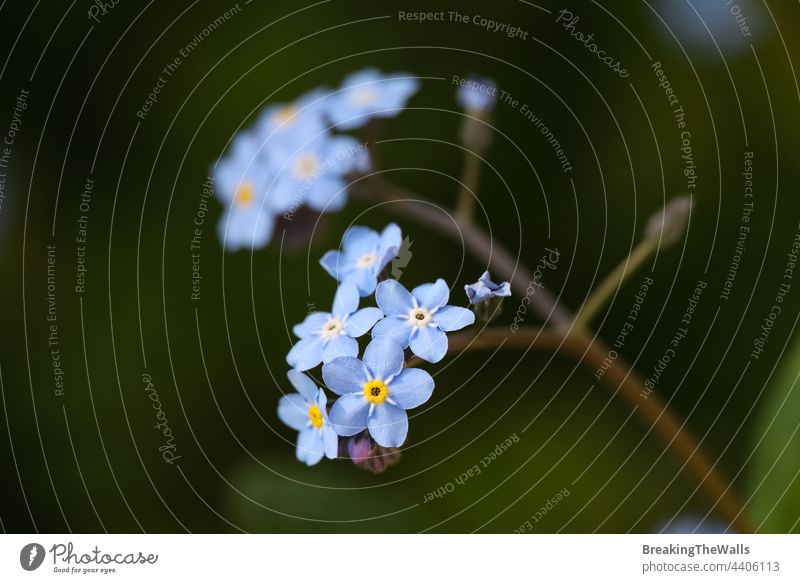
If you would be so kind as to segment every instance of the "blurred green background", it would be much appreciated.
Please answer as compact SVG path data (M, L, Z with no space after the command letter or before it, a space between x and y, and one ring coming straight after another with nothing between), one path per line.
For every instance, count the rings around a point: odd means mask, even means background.
M463 161L457 138L460 119L450 79L473 71L487 76L542 117L564 147L574 170L565 175L546 140L513 107L497 104L497 133L481 183L482 223L527 265L535 265L548 246L560 249L563 261L545 280L573 310L604 275L626 256L650 215L686 188L679 132L649 60L660 61L687 114L698 177L694 211L686 241L660 252L653 268L655 283L623 354L646 374L668 346L697 279L709 282L687 339L657 386L747 501L747 508L764 530L795 530L797 514L772 507L793 500L800 406L790 407L797 360L780 358L797 324L798 292L791 290L760 359L749 360L753 341L774 301L800 217L798 164L798 6L784 2L740 2L754 30L746 40L729 12L707 23L718 41L697 33L697 14L684 3L594 2L539 3L462 1L457 3L251 2L196 46L171 77L144 121L135 116L165 66L209 24L234 5L221 2L134 3L123 0L95 22L86 17L92 3L5 2L0 10L2 55L0 133L4 134L20 90L31 93L13 148L0 216L2 411L0 438L0 518L5 531L292 532L512 532L566 487L570 494L534 526L534 532L651 532L679 513L704 516L712 507L648 428L588 372L559 354L513 351L478 353L430 367L438 386L430 402L414 412L402 463L377 476L339 460L308 468L294 461L293 433L276 419L276 401L290 388L285 378L290 326L305 317L308 303L327 310L336 286L316 263L353 221L379 228L396 218L387 210L352 199L344 211L324 217L313 238L295 231L291 247L279 250L280 233L266 250L223 254L215 229L221 206L208 216L202 242L202 299L190 301L192 224L210 165L266 103L287 101L319 85L335 87L347 73L369 66L426 76L408 111L384 124L381 159L388 178L446 207L453 205ZM401 281L410 286L443 276L454 289L453 302L464 304L460 289L485 269L456 244L414 223L401 221L414 253ZM749 235L729 301L718 298L734 254L742 211L744 151L754 152L755 205ZM397 11L452 10L522 26L530 40L511 39L471 24L398 22ZM56 244L56 300L65 394L55 395L48 342L47 250ZM554 20L562 7L581 17L577 26L631 71L625 80L612 73ZM95 180L88 225L86 292L75 294L79 202L88 176ZM177 443L178 464L165 464L142 374L151 376ZM480 474L427 504L424 496L456 479L514 433L521 439ZM627 315L643 274L636 274L620 292L599 332L612 341ZM510 323L519 298L513 297L500 323ZM773 410L781 410L781 426L771 425Z

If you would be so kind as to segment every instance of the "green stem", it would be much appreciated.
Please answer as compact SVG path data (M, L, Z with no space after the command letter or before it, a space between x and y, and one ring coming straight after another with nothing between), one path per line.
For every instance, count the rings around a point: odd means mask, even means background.
M478 188L482 166L482 159L474 152L466 151L465 164L460 187L455 211L455 215L458 220L464 222L470 222L474 220L475 209L477 205L477 196Z
M631 254L614 269L589 296L583 306L575 317L573 329L577 332L585 332L594 318L617 291L624 281L641 267L658 247L658 238L650 237L641 241Z

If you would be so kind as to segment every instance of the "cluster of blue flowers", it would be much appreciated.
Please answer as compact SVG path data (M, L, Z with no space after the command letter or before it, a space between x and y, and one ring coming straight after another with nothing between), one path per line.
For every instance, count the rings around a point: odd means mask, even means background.
M227 250L264 247L271 241L277 217L283 216L289 219L304 205L318 212L339 211L346 203L348 178L370 171L370 158L366 146L351 136L332 132L359 129L372 119L397 116L418 88L418 80L411 75L400 73L384 75L372 68L348 76L338 90L316 89L302 96L293 103L268 106L250 128L238 134L226 155L213 168L216 194L226 207L219 225L219 234Z
M392 223L379 233L365 227L351 227L345 235L340 250L327 252L320 261L323 268L339 282L331 311L311 313L293 329L299 340L287 354L287 362L293 369L287 375L298 393L281 397L277 413L284 424L299 431L296 457L310 466L324 457L337 458L340 438L357 436L360 444L366 432L377 445L388 449L403 445L408 432L407 410L420 406L430 398L435 385L431 375L424 370L406 367L406 349L427 362L436 363L444 357L448 347L447 333L474 324L475 316L470 309L448 305L450 290L443 279L417 286L411 292L393 278L378 283L378 278L388 264L397 257L402 240L401 230ZM303 372L321 364L324 383L338 397L329 409L325 392ZM360 359L358 339L371 331L371 338ZM374 295L378 307L359 307L360 299Z

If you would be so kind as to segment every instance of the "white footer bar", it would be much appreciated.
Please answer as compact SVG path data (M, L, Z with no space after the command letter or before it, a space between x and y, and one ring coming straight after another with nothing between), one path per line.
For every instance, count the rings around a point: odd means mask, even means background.
M0 537L0 581L185 581L190 576L197 580L254 581L318 581L326 583L413 583L436 580L465 582L508 581L683 581L690 580L758 582L800 581L800 537L783 535L312 535L4 535Z

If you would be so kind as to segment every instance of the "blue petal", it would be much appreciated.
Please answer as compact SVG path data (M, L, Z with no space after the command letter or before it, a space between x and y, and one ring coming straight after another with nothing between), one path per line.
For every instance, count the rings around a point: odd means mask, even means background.
M396 402L398 406L404 409L409 409L414 408L426 402L430 397L434 388L434 381L430 374L421 369L413 368L405 368L397 377L391 381L389 388L389 398Z
M350 282L343 282L338 288L334 298L332 312L334 317L341 320L345 318L346 316L355 312L359 304L359 293L354 283Z
M419 81L409 73L401 73L397 72L390 75L395 78L389 80L384 83L384 100L383 104L385 108L398 109L403 108L410 97L419 90ZM397 115L400 111L382 111L376 115L387 116L392 116Z
M319 462L322 458L325 451L322 433L316 427L310 427L300 431L298 438L296 455L299 460L310 466Z
M345 330L348 335L354 338L360 337L371 329L377 322L383 318L383 314L381 310L375 307L367 307L357 311L350 316L345 324Z
M283 213L300 205L303 201L303 192L300 186L297 182L287 177L276 180L267 194L266 204L269 209L276 213Z
M351 271L343 278L344 280L355 284L359 291L360 297L366 297L370 295L375 291L377 284L377 278L375 273L369 269L357 269Z
M418 328L416 332L411 336L410 347L413 353L419 357L431 363L437 363L444 357L447 351L448 345L446 334L437 327L429 326L428 327Z
M433 315L433 322L446 332L458 330L475 323L475 314L470 310L465 308L454 306L445 306L437 310Z
M344 180L337 177L330 176L317 179L305 194L303 202L313 209L320 212L336 212L344 208L347 201L347 185Z
M359 347L356 340L346 335L338 335L324 343L322 361L328 363L339 357L355 357L358 355Z
M331 171L341 176L369 166L369 156L366 146L351 136L343 135L335 135L327 141L328 151L325 159L331 161Z
M288 364L300 371L304 371L313 368L322 362L323 345L322 340L319 336L314 336L302 339L295 344L289 352L286 359Z
M348 258L356 259L362 255L375 252L378 247L380 239L378 234L373 230L367 227L361 226L353 226L345 233L342 243L342 247Z
M362 361L352 357L341 357L323 365L322 370L322 376L327 386L334 392L340 395L363 392L363 385L369 381L369 377L367 368Z
M446 304L449 298L449 289L446 283L443 279L439 278L435 283L422 284L412 290L412 294L419 302L420 306L430 311L437 309Z
M398 447L402 445L406 438L408 431L408 418L406 412L400 408L384 402L376 406L375 409L368 419L368 426L370 434L375 441L380 445L384 447Z
M377 304L387 316L396 315L407 315L410 310L414 308L414 299L405 287L393 278L379 283L375 291Z
M318 397L319 388L311 378L297 370L290 370L287 374L288 379L293 386L305 399L307 401L312 403L316 401Z
M408 347L412 330L412 326L409 322L406 316L391 316L385 318L376 324L372 331L372 336L375 337L383 336L388 337L396 341L404 348Z
M401 371L404 365L404 355L402 346L393 339L386 337L377 337L372 340L366 348L363 357L363 362L374 378L385 380L391 379Z
M316 403L322 414L323 419L327 420L327 410L326 406L327 402L327 396L322 388L318 388L318 393L315 399Z
M303 322L293 327L294 334L301 338L305 338L316 332L318 332L331 317L331 313L321 312L313 312L306 317Z
M319 262L327 272L338 281L342 280L345 262L345 258L337 251L332 250L325 253Z
M330 412L330 418L333 428L338 435L345 436L353 435L362 431L366 428L368 419L369 404L362 394L351 393L342 396L335 401Z
M238 210L234 207L230 207L218 224L218 234L224 245L226 251L235 251L241 249L253 249L265 247L271 240L275 224L275 217L264 209L255 208L251 210Z
M289 427L295 430L300 430L306 427L309 421L308 411L309 407L305 398L299 394L292 393L284 396L279 400L277 413L280 420Z
M391 249L394 249L396 254L402 244L402 233L400 228L396 224L392 223L385 227L381 234L380 241L380 248L381 252L385 252Z
M329 425L325 425L323 428L323 438L326 458L335 459L338 457L338 437L333 428Z
M497 286L497 287L493 292L495 296L500 297L508 297L512 295L511 291L510 282L503 282Z
M367 84L377 81L381 78L382 74L380 70L374 67L368 67L350 74L342 81L342 89L349 89L360 85Z

